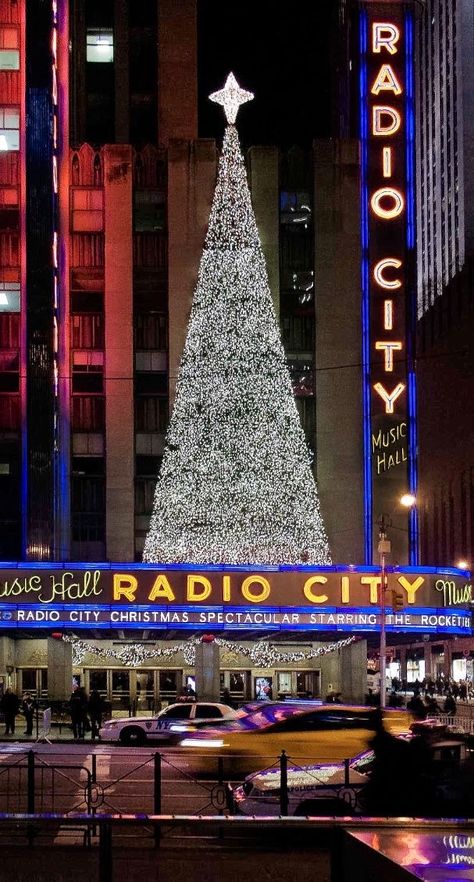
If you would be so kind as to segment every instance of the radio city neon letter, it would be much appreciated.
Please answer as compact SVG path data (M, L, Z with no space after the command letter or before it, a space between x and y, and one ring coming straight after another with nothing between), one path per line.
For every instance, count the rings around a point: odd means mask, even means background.
M372 134L375 136L389 136L393 135L399 130L401 123L401 117L399 112L393 107L382 105L374 105L372 109ZM383 122L383 117L388 117L389 122Z
M402 351L402 343L398 341L392 342L377 341L375 345L376 350L381 350L385 352L385 361L384 370L387 372L393 372L393 351Z
M392 55L398 52L396 46L400 37L400 32L397 26L390 23L382 22L374 22L372 26L372 51L375 53L381 53L382 48Z
M387 391L381 383L376 383L373 388L385 403L385 412L390 414L394 413L394 403L404 390L406 386L402 383L398 383L391 393Z
M390 91L399 96L402 92L402 89L399 83L393 68L388 63L381 66L370 92L375 95L378 95L380 91Z
M399 216L403 212L404 206L404 199L402 194L397 189L384 187L379 189L372 195L371 202L371 206L374 213L378 216L385 219L392 219ZM392 200L392 208L384 208L381 203L383 199Z
M398 269L402 266L402 262L398 259L389 257L378 261L374 268L373 273L374 278L377 284L381 287L389 290L401 288L402 282L398 279L388 280L386 277L384 272L386 268L391 267Z

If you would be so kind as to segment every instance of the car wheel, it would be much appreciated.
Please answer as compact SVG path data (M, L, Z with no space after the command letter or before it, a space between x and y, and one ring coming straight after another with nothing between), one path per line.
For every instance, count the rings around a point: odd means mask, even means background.
M120 741L123 745L130 746L139 746L144 744L146 740L146 736L142 729L135 727L126 727L120 734Z

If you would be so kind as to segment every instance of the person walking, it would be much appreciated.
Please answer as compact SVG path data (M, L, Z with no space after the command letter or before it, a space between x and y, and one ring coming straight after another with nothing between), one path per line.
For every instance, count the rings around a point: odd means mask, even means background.
M71 694L69 702L73 734L74 739L83 739L84 737L85 718L87 711L87 702L83 687L77 687Z
M26 728L24 734L30 737L33 733L33 722L34 714L36 707L36 703L30 694L31 693L25 693L23 699L21 707L22 712L25 718Z
M8 687L0 703L0 708L4 714L5 726L5 735L15 734L15 718L19 708L19 700L16 694Z
M96 689L93 689L90 694L88 704L88 709L91 725L91 739L93 740L97 737L99 737L99 731L102 725L103 703L102 697Z

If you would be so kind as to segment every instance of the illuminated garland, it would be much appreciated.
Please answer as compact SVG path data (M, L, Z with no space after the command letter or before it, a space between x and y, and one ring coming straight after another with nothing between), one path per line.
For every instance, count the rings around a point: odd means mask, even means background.
M169 426L143 558L152 563L235 564L330 564L330 556L308 449L298 414L274 309L236 128L227 125L215 193L178 378L174 408ZM229 104L231 116L241 99L233 83Z
M182 652L186 665L193 666L195 662L196 646L202 642L199 638L193 638L187 641L164 648L149 649L141 644L128 644L119 649L97 646L65 634L61 636L63 641L72 645L73 665L78 666L82 663L87 653L103 658L112 658L120 662L127 667L138 667L145 661L158 658L168 658ZM280 652L267 642L259 642L253 645L236 644L231 641L215 637L215 644L236 654L244 655L249 658L256 667L270 667L276 664L296 663L316 658L322 655L338 651L354 642L357 638L352 636L341 641L322 645L315 649L287 652Z

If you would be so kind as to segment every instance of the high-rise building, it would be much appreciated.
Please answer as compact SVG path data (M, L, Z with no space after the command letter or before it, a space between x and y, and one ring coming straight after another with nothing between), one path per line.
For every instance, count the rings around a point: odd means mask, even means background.
M4 0L0 5L0 98L2 119L0 165L1 210L0 383L0 555L5 559L132 559L140 555L167 423L169 389L175 379L215 172L215 145L197 139L196 2L94 2L86 0L20 3Z

